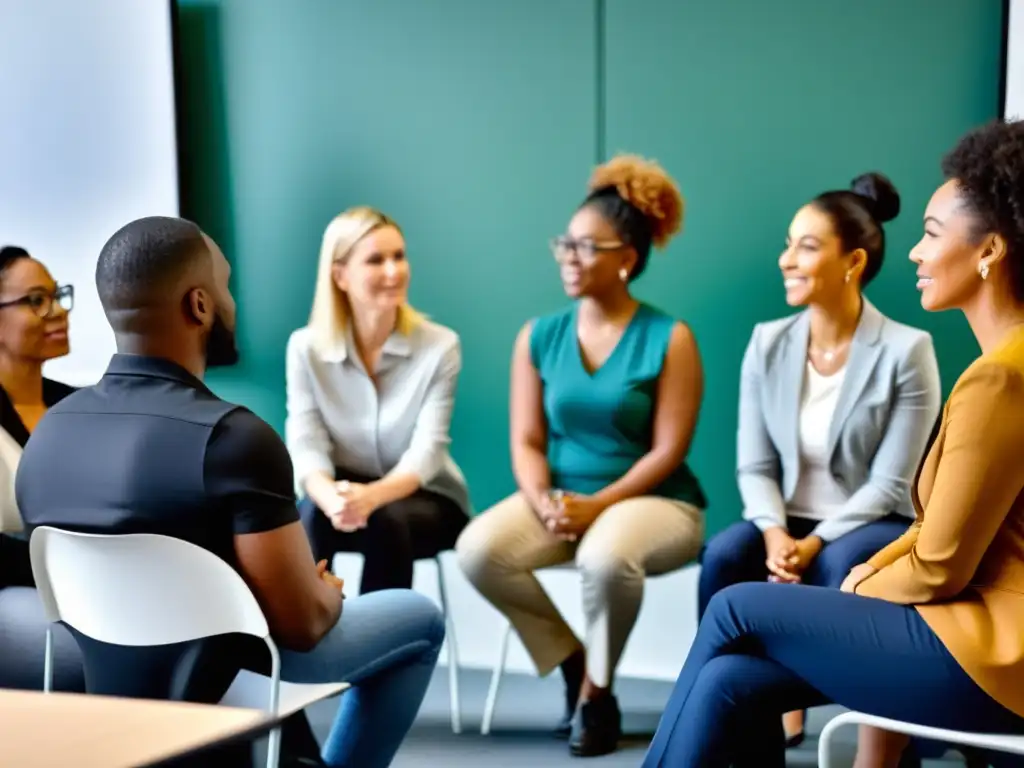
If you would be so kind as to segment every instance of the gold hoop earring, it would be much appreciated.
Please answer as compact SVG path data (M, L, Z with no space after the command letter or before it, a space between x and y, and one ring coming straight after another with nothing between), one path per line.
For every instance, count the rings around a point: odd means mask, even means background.
M978 271L982 280L986 280L988 276L989 272L989 267L987 263L981 262L979 266Z
M618 276L619 275L621 281L626 282L629 276L629 271L624 267L619 270Z

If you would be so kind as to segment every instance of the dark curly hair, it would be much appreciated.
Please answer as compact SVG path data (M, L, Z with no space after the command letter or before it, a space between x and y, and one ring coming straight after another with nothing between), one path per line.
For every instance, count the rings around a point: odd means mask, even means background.
M945 178L956 183L960 197L977 220L975 236L980 239L985 233L996 232L1007 242L1007 262L1013 294L1018 301L1024 302L1024 121L1009 122L995 121L976 128L967 133L943 159L942 170Z
M848 190L835 190L822 193L811 202L813 206L828 215L845 252L863 249L866 254L866 262L861 278L861 288L873 280L880 271L884 261L885 245L885 234L882 224L896 218L900 211L900 197L894 185L885 175L877 172L869 172L855 178Z

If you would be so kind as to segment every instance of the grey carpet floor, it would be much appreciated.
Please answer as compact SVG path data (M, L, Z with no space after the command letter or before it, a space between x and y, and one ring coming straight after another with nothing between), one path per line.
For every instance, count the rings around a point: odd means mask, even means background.
M667 683L625 679L616 684L624 717L624 729L628 734L619 752L605 757L583 760L569 756L566 744L552 738L548 732L558 717L562 694L560 678L553 676L543 680L531 676L508 674L503 680L491 733L487 738L480 735L479 730L488 681L487 673L474 670L462 671L460 678L464 732L456 737L449 728L447 672L440 668L435 676L417 721L393 764L394 768L538 768L550 766L593 766L603 768L637 768L671 688ZM839 710L832 708L822 708L811 712L809 719L809 737L801 747L790 752L787 764L792 768L810 768L816 765L817 734L824 723ZM310 709L311 725L321 739L326 736L337 702L324 702ZM840 766L852 766L855 740L854 729L843 729L837 734L836 753ZM925 761L926 768L947 768L964 765L961 760L951 757L945 760Z

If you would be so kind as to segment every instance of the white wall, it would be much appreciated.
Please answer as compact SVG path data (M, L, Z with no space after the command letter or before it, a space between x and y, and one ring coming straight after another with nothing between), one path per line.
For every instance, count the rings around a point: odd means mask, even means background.
M101 245L122 225L145 214L178 215L178 195L170 0L0 0L0 245L21 245L48 266L58 282L74 284L77 305L71 319L71 356L47 364L47 374L73 384L93 383L103 373L115 345L103 315L94 286L94 268Z
M697 566L692 566L675 573L647 580L642 610L618 672L620 676L672 681L677 677L696 631ZM452 553L446 553L442 556L455 625L461 667L491 669L497 656L501 635L505 622L497 611L479 595L462 575ZM578 576L573 570L555 570L541 572L540 579L577 634L582 634L582 608ZM346 583L345 593L350 598L357 594L362 562L360 555L338 554L335 559L333 569ZM436 569L431 561L421 561L416 564L413 588L437 600ZM513 637L506 670L534 674L533 666L519 641ZM442 650L441 664L447 660Z
M1024 119L1024 0L1011 0L1010 7L1009 41L1008 50L1007 77L1007 90L1005 104L1005 114L1007 118L1019 118Z

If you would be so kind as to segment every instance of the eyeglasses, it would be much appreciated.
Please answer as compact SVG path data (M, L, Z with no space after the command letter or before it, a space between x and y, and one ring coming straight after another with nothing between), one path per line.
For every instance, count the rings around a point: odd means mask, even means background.
M582 261L591 262L601 253L617 251L627 245L623 242L598 243L591 240L581 239L577 240L567 236L553 238L550 242L550 247L555 258L559 263L564 262L574 255Z
M66 312L70 312L74 304L74 289L72 285L58 286L53 293L37 290L29 293L17 299L5 302L0 302L0 309L15 306L27 306L40 318L48 318L54 313L55 307L59 307Z

